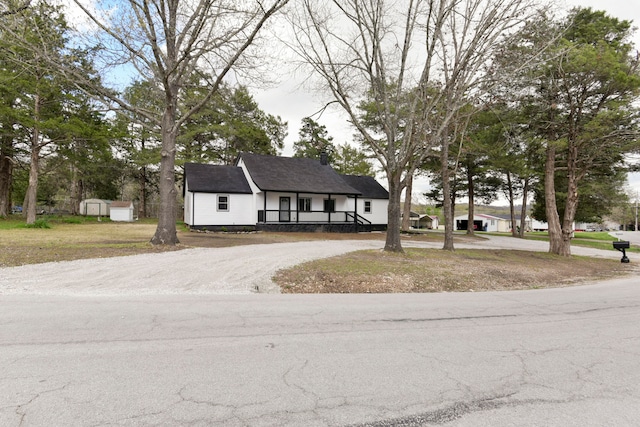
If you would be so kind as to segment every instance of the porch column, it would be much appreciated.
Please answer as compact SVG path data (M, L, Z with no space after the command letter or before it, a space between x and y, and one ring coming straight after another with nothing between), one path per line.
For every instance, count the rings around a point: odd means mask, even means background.
M358 197L359 196L355 195L354 214L354 221L355 231L357 234L358 230L358 218L357 220L358 212L357 205Z
M296 223L299 223L299 194L300 193L296 192L296 202L295 200L296 206Z
M263 199L264 211L263 222L266 223L267 221L267 191L264 191L264 201Z
M328 211L328 222L330 225L331 221L331 194L328 194L327 213Z

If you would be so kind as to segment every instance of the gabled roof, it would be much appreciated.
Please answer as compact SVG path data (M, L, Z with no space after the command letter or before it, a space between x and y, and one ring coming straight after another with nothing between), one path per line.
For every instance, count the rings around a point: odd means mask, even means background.
M368 176L348 175L341 175L342 177L348 185L359 191L364 198L383 199L389 199L389 192L376 180L372 177Z
M510 220L510 216L499 216L487 214L474 214L474 218L477 219L499 220ZM461 220L465 220L468 218L468 214L464 214L455 217L456 220L463 219ZM516 217L517 220L520 217Z
M360 191L348 185L346 181L328 165L322 165L319 159L297 158L241 153L237 162L243 161L253 181L261 191L297 192L301 193L324 194L361 195Z
M511 221L511 216L507 214L500 214L494 216L504 220ZM521 215L517 214L516 216L515 214L515 220L518 221L521 219Z
M252 194L251 189L241 168L234 166L187 163L184 165L185 171L185 181L188 185L188 190L192 192L217 193Z

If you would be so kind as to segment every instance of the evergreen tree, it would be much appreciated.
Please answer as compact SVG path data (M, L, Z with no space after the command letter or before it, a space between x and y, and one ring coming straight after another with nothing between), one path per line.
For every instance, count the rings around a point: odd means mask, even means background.
M541 18L532 26L524 29L523 42L502 50L501 62L507 69L517 56L519 61L524 57L539 58L529 50L546 41L546 36L558 34L540 62L528 72L514 77L511 92L528 116L528 126L535 137L542 141L544 152L544 196L545 216L549 224L550 252L565 256L571 255L570 241L573 233L573 222L580 217L579 207L583 200L597 200L589 190L612 188L608 183L619 185L619 169L624 167L624 154L638 150L638 111L634 104L638 99L640 88L639 62L630 39L632 32L631 23L611 17L603 12L578 7L562 22Z
M375 177L375 172L371 163L367 155L364 151L345 143L337 146L333 161L331 164L338 173L343 174Z
M233 88L224 84L215 96L210 99L205 105L184 124L178 140L179 152L177 163L182 164L187 161L220 164L233 164L241 152L276 155L283 147L287 124L278 117L269 114L260 109L257 103L246 87L240 86ZM204 92L204 88L194 84L189 90L184 104L188 106L199 101Z
M309 117L302 118L302 125L299 131L299 138L293 143L294 153L294 157L319 158L321 153L326 153L329 164L334 164L336 155L336 150L333 141L333 137L329 135L326 126L320 124Z

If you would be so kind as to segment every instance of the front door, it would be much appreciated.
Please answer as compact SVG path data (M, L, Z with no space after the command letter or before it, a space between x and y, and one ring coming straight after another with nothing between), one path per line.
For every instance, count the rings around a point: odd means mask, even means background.
M280 197L279 222L290 222L290 197Z

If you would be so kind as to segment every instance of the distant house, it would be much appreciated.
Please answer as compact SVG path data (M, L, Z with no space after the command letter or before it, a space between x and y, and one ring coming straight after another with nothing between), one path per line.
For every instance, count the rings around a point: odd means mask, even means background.
M439 219L437 216L433 216L425 214L419 214L411 210L410 215L410 227L417 229L438 229L439 225Z
M474 217L474 230L492 232L502 232L507 233L512 231L512 223L510 215L499 215L477 214ZM468 230L468 215L465 214L455 217L456 230ZM525 230L531 230L531 225L529 217L525 217ZM519 216L516 216L516 227L520 227L521 220Z
M439 227L439 217L434 215L429 215L423 214L425 215L420 215L420 217L418 223L419 228L436 229L440 228Z
M184 189L184 222L192 228L216 230L237 230L250 229L284 231L342 231L346 232L385 229L387 224L388 192L372 177L340 175L323 159L294 158L243 153L238 158L234 166L213 165L189 163L185 164Z
M110 206L110 220L115 221L132 222L134 219L133 211L134 213L134 206L133 202L129 201L113 201Z
M531 219L531 230L536 231L548 231L549 227L547 222L541 221L535 219ZM576 227L576 223L575 222L572 225L572 229L575 231L580 229Z
M109 200L97 199L85 199L80 202L79 211L80 215L91 216L108 216L110 213L110 204L113 203Z
M495 215L502 219L506 225L506 232L511 232L512 228L511 215ZM528 216L526 216L524 222L525 231L532 231L532 219ZM516 228L518 231L522 223L521 216L515 215L515 222Z

